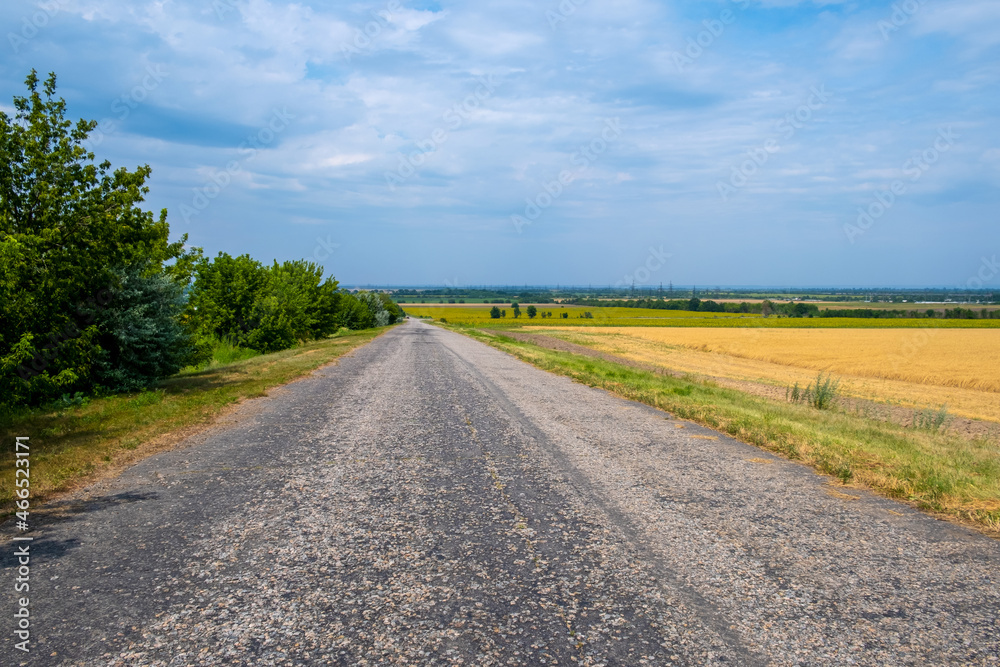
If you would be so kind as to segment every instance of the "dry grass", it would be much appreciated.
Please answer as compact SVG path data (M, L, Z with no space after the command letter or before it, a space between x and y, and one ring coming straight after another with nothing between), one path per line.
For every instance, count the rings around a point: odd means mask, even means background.
M566 340L642 362L664 366L681 372L785 386L797 383L803 386L814 380L818 371L833 373L843 379L841 390L849 396L916 407L947 405L950 412L966 417L1000 422L1000 331L957 329L911 330L899 329L704 329L617 327L546 331Z
M152 391L94 399L85 405L66 409L41 409L16 417L12 424L0 428L0 441L11 444L16 436L29 436L31 449L30 466L32 507L55 493L65 491L116 473L125 466L168 447L218 421L243 399L264 396L271 389L301 377L372 339L384 330L368 330L310 343L297 348L170 378ZM0 512L10 512L13 506L14 456L0 459Z

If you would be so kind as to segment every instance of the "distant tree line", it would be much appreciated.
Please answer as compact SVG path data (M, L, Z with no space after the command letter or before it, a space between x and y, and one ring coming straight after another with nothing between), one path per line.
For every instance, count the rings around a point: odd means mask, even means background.
M530 320L538 316L544 319L553 317L552 311L539 311L535 305L528 305L525 311ZM506 309L501 309L497 306L493 306L490 311L490 317L494 319L506 318L507 313ZM516 301L511 303L512 313L514 318L519 318L521 313L519 305ZM591 312L586 312L579 315L583 318L592 318L593 316ZM563 311L558 316L562 318L568 318L568 312Z
M66 394L129 391L143 388L188 366L206 362L219 340L264 352L284 349L303 341L327 336L342 328L359 329L392 324L404 315L386 294L343 292L333 278L322 279L323 268L303 260L265 266L245 255L234 258L222 252L214 260L205 259L200 248L185 248L187 235L171 244L165 209L156 219L138 206L144 199L150 167L112 170L109 162L96 163L83 144L97 122L65 119L65 101L56 97L54 74L41 85L34 70L27 78L28 97L15 97L13 118L0 111L0 411L48 402Z
M954 308L946 308L939 311L935 309L917 310L910 310L900 309L896 310L882 309L850 309L836 310L826 309L822 311L821 317L878 318L933 318L956 319L1000 319L1000 310L982 309L978 312L968 308L958 307Z
M813 317L819 315L819 310L814 304L798 303L776 303L766 300L762 302L719 302L693 297L689 299L674 299L670 300L656 299L616 300L576 299L566 302L574 305L655 309L700 312L759 314L765 315L778 314L793 317Z
M573 299L678 300L695 297L705 300L737 302L750 299L756 302L767 299L777 302L785 302L799 298L814 302L843 302L848 301L874 303L952 302L963 305L1000 303L1000 294L992 290L957 289L953 290L934 288L904 290L884 288L831 289L781 289L773 290L749 289L677 287L648 285L625 287L600 286L578 287L533 287L529 286L485 287L409 288L393 290L397 297L415 302L467 302L501 305L515 301L543 304L568 302Z
M852 318L928 318L963 319L1000 319L1000 310L988 309L975 310L958 307L939 311L934 309L918 310L892 309L819 309L815 304L799 302L787 302L777 303L767 300L760 302L718 302L693 298L681 300L644 299L625 300L573 299L564 302L575 305L676 310L698 312L739 313L765 315L777 315L789 317Z

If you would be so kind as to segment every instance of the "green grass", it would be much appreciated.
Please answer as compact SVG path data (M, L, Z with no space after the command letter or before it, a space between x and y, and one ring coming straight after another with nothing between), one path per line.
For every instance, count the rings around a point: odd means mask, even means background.
M213 355L211 361L200 368L187 370L199 371L247 360L260 355L260 353L254 350L240 347L228 340L222 339L216 341L213 348Z
M332 338L308 343L294 349L263 355L230 347L216 348L221 359L244 359L225 364L216 358L205 370L188 370L162 382L151 390L135 394L67 401L63 404L7 416L0 428L0 439L7 454L0 461L0 512L9 513L13 510L14 442L15 436L28 436L30 440L30 470L32 507L37 507L47 496L79 485L153 453L164 438L177 437L210 423L230 406L244 398L264 396L268 390L301 377L372 339L385 330L368 330L359 332L341 333Z
M1000 448L997 443L952 436L937 431L915 430L853 414L817 409L808 405L772 400L694 380L674 378L586 356L551 350L503 336L493 336L470 328L452 327L543 369L667 411L681 418L711 427L750 444L805 463L848 484L866 487L886 496L910 502L925 510L938 512L972 524L988 533L1000 536Z

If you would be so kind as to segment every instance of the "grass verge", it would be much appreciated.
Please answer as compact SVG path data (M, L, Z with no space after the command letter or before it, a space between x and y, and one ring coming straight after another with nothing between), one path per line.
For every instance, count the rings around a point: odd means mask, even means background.
M797 461L801 461L849 485L867 488L889 497L910 502L921 509L943 515L975 527L995 537L1000 537L1000 445L986 440L970 440L936 432L911 429L858 416L763 398L697 380L674 378L594 358L553 350L464 327L449 327L492 345L540 368L661 409L728 434L740 440Z
M14 441L16 436L28 436L30 440L30 471L32 507L37 507L49 496L95 480L149 455L210 424L242 399L265 396L268 390L304 376L319 367L368 342L385 330L381 329L348 333L306 344L296 348L177 375L142 393L95 398L80 405L43 408L16 415L0 427L0 439L7 454L0 461L0 513L7 515L14 510Z

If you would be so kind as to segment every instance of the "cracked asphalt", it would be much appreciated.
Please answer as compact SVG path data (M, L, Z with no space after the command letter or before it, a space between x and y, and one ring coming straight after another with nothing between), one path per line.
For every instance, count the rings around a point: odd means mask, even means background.
M31 564L32 653L15 651L12 547L4 543L2 665L453 665L1000 665L1000 543L864 492L840 489L804 467L657 411L546 373L469 338L410 320L318 373L254 403L239 422L220 427L186 446L148 458L119 476L60 502L64 514L36 531Z

